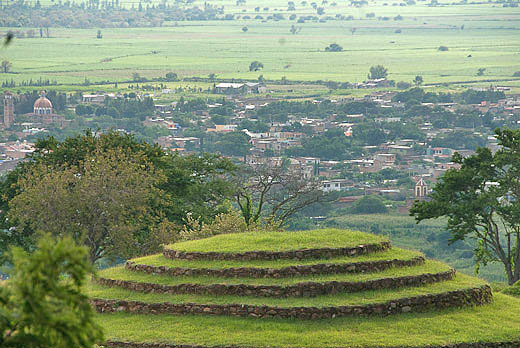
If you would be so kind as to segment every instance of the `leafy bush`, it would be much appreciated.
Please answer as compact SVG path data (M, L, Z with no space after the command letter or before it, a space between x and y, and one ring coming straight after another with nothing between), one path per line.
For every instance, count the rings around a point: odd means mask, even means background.
M180 233L181 240L192 240L205 238L220 234L237 233L245 232L250 230L244 220L240 212L236 210L231 210L230 212L217 215L214 221L210 223L205 223L199 218L197 219L188 215L186 223Z
M388 210L381 199L379 197L372 195L368 195L354 202L353 206L351 207L350 211L355 214L371 214L386 213Z
M339 45L335 43L331 43L327 48L326 46L325 51L330 52L341 52L343 50L342 46Z
M402 90L409 89L412 85L410 83L402 81L398 81L400 82L397 82L396 86L397 88Z
M439 46L438 49L438 51L443 51L441 52L447 51L450 49L446 46Z
M508 287L503 290L502 289L502 293L517 297L520 297L520 281L517 282L511 286Z

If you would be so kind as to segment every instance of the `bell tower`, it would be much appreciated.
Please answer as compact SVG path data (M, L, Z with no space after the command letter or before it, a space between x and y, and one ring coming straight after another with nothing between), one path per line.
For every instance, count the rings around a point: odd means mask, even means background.
M14 99L11 93L10 92L6 92L3 103L4 111L3 120L3 124L5 128L10 128L14 123Z

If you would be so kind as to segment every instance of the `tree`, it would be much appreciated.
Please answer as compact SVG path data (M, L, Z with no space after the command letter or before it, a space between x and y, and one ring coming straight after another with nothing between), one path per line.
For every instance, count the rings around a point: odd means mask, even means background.
M342 46L339 45L335 43L331 43L327 48L326 46L325 51L330 52L341 52L343 50Z
M355 201L350 210L353 214L373 214L386 213L388 210L381 199L379 197L372 195L367 195Z
M242 27L242 30L244 33L248 31L248 27L247 26L243 26L245 27Z
M294 25L291 25L290 32L290 33L294 35L301 31L301 27L298 27Z
M41 348L45 347L62 348L76 347L81 348L90 348L104 340L102 330L95 322L93 310L89 303L87 296L83 294L82 289L89 273L94 270L88 261L88 252L86 248L76 246L70 238L56 241L45 237L39 243L35 253L29 254L18 248L12 249L11 256L14 273L9 282L0 286L0 347L11 348L19 347L30 348Z
M258 61L252 61L249 67L249 71L257 71L263 68L264 67L262 63Z
M319 180L305 177L302 167L289 168L285 162L279 165L267 162L247 165L243 167L238 178L237 189L235 195L235 199L245 221L248 226L259 223L261 218L265 218L268 225L282 225L290 217L305 207L324 200L324 196L321 190L321 184Z
M368 76L369 79L383 79L387 77L388 75L387 69L384 66L380 65L375 65L377 66L373 66L370 68L370 72Z
M103 36L101 30L98 30L97 33L97 37L96 35L97 39L102 39Z
M6 60L3 60L1 63L1 69L3 73L8 73L12 65L12 63Z
M496 137L501 148L494 154L487 148L478 148L475 155L465 158L456 153L451 160L460 165L460 169L450 169L441 177L430 195L431 201L415 202L410 212L419 222L429 218L448 217L447 227L452 236L451 242L472 238L477 241L475 255L478 271L480 266L492 262L500 262L504 267L509 285L520 280L520 182L519 178L520 166L520 130L496 129Z
M320 15L320 16L324 14L324 8L322 7L318 7L316 10L318 15Z
M414 79L413 82L417 87L421 85L422 85L423 81L423 77L421 75L417 75Z
M249 138L244 132L240 131L234 131L236 132L231 132L221 135L219 139L216 144L216 149L225 155L238 156L243 157L250 153L251 146L249 143Z
M134 136L117 132L95 133L87 131L83 134L67 138L61 142L52 137L42 138L35 143L35 152L28 156L26 161L20 163L0 180L0 255L8 245L22 246L26 250L34 249L35 231L29 228L21 229L13 229L13 221L8 219L11 201L22 192L19 182L21 178L27 175L37 166L44 166L60 169L79 166L88 157L92 157L97 150L122 152L131 158L140 159L145 163L151 163L151 167L166 177L166 181L158 184L157 188L166 192L168 198L164 205L154 204L155 213L166 216L170 222L179 225L183 224L189 212L196 218L200 217L205 221L211 221L216 215L229 210L225 202L234 195L234 188L229 178L233 176L236 169L231 161L214 154L203 153L195 155L182 156L177 154L166 154L159 146L136 140Z
M178 75L176 73L172 72L169 72L165 74L165 77L167 81L178 81Z
M486 68L479 68L477 72L477 76L483 76L486 70Z
M396 83L396 87L401 90L408 89L412 86L411 83L403 81L400 81Z
M161 244L173 241L173 226L155 206L163 207L168 204L165 192L157 187L167 182L164 174L154 169L152 164L140 157L124 153L121 149L105 150L98 148L77 165L68 167L56 167L42 164L34 167L28 174L20 178L18 183L22 192L10 201L8 218L13 221L18 229L28 228L35 231L43 230L57 237L70 236L79 243L86 245L89 249L90 260L94 262L103 257L118 257L129 258L136 255L159 251Z

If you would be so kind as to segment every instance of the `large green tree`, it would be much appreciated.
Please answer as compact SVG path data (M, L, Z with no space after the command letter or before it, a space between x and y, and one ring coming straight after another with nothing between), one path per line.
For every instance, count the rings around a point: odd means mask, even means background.
M0 287L0 348L90 348L104 339L101 328L95 323L93 310L82 290L88 274L92 272L92 267L88 260L88 248L76 246L69 237L57 242L47 237L39 242L37 250L30 255L18 247L12 251L13 274L10 280Z
M379 79L386 78L388 75L388 70L382 65L378 65L374 66L371 66L369 71L368 78L371 79Z
M157 187L167 181L163 174L146 161L141 159L142 155L125 153L120 149L111 149L102 151L98 149L76 165L58 167L42 164L35 166L17 181L22 192L15 196L9 203L8 219L15 224L16 229L47 232L57 237L70 236L76 241L89 247L89 255L92 262L104 257L129 257L159 251L163 243L171 242L174 238L174 226L164 215L163 210L169 206L167 192ZM34 237L39 237L37 232Z
M232 196L234 191L228 177L234 174L235 168L232 162L219 156L205 153L199 155L183 156L164 152L159 146L136 140L133 136L116 132L109 132L98 134L89 131L84 134L70 137L60 141L52 137L41 139L35 144L36 150L26 161L22 162L12 171L7 174L0 183L0 252L5 251L7 245L18 245L30 250L34 245L34 231L31 227L13 229L16 222L8 218L11 201L23 191L20 180L38 166L44 166L50 170L59 170L76 167L97 151L118 151L121 155L134 159L135 163L147 164L166 179L154 183L156 188L164 191L167 199L159 201L167 204L155 204L155 213L164 215L170 222L180 224L184 222L188 212L195 217L200 217L204 220L211 220L217 215L227 210L226 200Z
M451 232L453 242L470 238L478 240L475 252L477 268L490 262L499 262L503 264L509 285L520 280L520 130L496 129L496 137L501 148L494 154L487 148L478 148L475 155L465 158L456 153L453 157L453 161L460 165L459 169L448 170L434 186L430 201L416 201L410 212L418 222L426 219L448 217L447 229Z

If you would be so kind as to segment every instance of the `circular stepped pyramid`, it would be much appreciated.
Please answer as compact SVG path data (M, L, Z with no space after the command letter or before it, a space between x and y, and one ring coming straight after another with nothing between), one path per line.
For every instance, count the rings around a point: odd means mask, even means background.
M266 335L261 345L247 344L248 339L233 340L227 327L230 322L242 321L239 327L262 326L262 322L281 327L291 322L310 323L330 322L329 330L350 323L386 321L386 325L410 315L422 316L427 315L433 320L444 311L480 310L493 301L490 287L480 280L459 274L444 264L428 260L418 253L392 247L383 237L357 232L338 230L317 230L319 231L252 233L222 235L202 240L179 243L165 247L164 253L129 261L123 266L101 271L88 287L93 306L100 313L97 318L108 327L109 346L130 347L156 347L168 343L173 347L179 344L191 346L278 346L276 336L271 336L265 328L253 330L254 335ZM384 346L377 337L363 341L347 337L336 340L336 347L369 347ZM222 338L207 341L193 334L193 324L209 319L215 324L208 326L200 324L196 329L206 333L215 328L222 331ZM296 337L292 341L281 346L331 346L328 340L307 344ZM175 323L172 328L155 336L156 326L166 323ZM147 334L133 325L136 320L143 325L150 321ZM121 316L129 320L126 324L119 323ZM473 337L471 343L485 338ZM412 341L405 346L415 346ZM376 325L379 330L385 327Z

